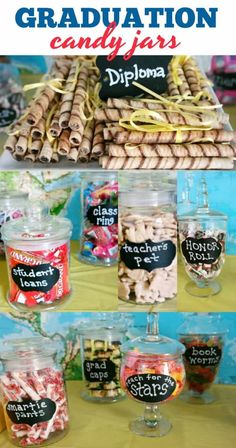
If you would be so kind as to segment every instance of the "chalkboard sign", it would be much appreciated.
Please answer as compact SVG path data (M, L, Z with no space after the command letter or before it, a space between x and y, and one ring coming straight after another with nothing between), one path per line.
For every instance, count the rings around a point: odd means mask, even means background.
M220 361L222 354L222 350L217 346L206 346L208 345L198 346L196 345L186 349L184 356L188 363L192 365L211 366L218 365Z
M97 226L110 226L118 223L118 209L116 206L108 205L96 205L98 206L93 206L89 207L87 213L87 217L91 223L95 224Z
M54 285L58 282L60 275L60 270L48 263L42 264L35 266L30 266L20 263L14 266L11 271L12 278L18 286L20 290L25 291L40 291L46 293L52 289Z
M236 92L236 73L223 73L225 74L220 74L214 75L214 87L215 89L218 88L225 90L235 90Z
M32 426L35 424L43 422L48 422L54 415L56 410L56 406L55 402L50 399L46 398L39 400L24 400L19 402L15 401L9 401L6 406L6 411L11 421L16 424L26 424Z
M13 109L9 109L0 107L0 128L5 127L9 125L15 120L17 115L15 110Z
M116 367L114 363L110 360L102 360L96 359L92 361L88 360L84 360L84 375L87 381L92 382L109 382L113 380L116 375Z
M222 250L222 246L216 239L212 238L192 238L188 237L181 243L182 251L187 263L192 264L200 264L204 263L209 264L216 262L220 255Z
M125 61L122 56L117 56L113 61L107 61L107 56L97 56L96 63L100 71L100 80L101 86L100 95L101 99L105 100L108 98L117 98L127 96L133 97L142 94L143 92L132 84L135 81L147 87L155 92L160 94L167 91L167 82L166 78L168 71L168 65L172 58L172 56L133 56L130 60Z
M147 402L156 403L164 401L170 397L175 390L176 386L176 382L174 378L168 375L160 374L141 374L139 375L132 375L126 379L126 386L130 394L137 400L143 402Z
M122 246L120 250L120 258L129 269L143 269L149 272L153 271L154 269L167 267L172 263L175 257L176 253L176 247L171 240L166 240L159 242L152 242L151 240L147 240L142 243L134 243L127 240Z

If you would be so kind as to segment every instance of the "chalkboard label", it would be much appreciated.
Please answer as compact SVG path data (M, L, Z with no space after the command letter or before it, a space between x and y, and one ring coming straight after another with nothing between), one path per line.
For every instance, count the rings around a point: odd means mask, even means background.
M159 242L154 243L150 240L146 240L145 242L141 243L134 243L127 240L122 246L120 250L120 257L121 259L129 269L143 269L150 272L158 268L164 268L170 265L173 261L175 257L176 253L176 247L171 240L166 240Z
M193 346L187 349L185 352L184 356L190 365L212 366L217 365L219 364L222 354L222 350L217 346L210 346L204 345L202 346Z
M102 360L96 359L92 361L86 360L84 362L84 374L87 381L92 382L108 382L113 380L116 375L116 367L114 363L110 360Z
M123 60L123 56L117 56L113 61L107 61L107 56L97 56L96 63L100 71L100 80L101 84L100 97L104 100L108 98L117 98L127 96L131 96L133 97L139 95L143 92L132 84L135 81L147 87L155 92L160 94L167 91L167 82L166 78L168 71L168 65L172 58L172 56L135 56L127 61Z
M11 421L16 424L26 424L32 426L35 424L43 422L48 422L52 418L55 413L56 409L56 403L50 399L46 398L39 400L24 400L20 402L14 401L9 401L6 406L6 411Z
M13 109L1 108L0 106L0 127L4 127L9 125L15 120L17 115L15 110Z
M38 266L30 266L23 264L19 263L14 266L11 271L12 277L14 281L18 286L20 290L25 291L40 291L45 293L49 292L58 281L60 276L60 271L49 263L37 265Z
M171 396L174 391L176 387L176 382L174 378L168 375L160 374L143 374L139 375L132 375L126 379L126 386L130 394L137 400L143 402L147 402L156 403L161 402L165 400Z
M220 74L214 75L214 87L215 89L218 88L226 90L236 90L236 73L223 73L225 74Z
M198 238L200 239L192 238L187 238L183 241L181 245L183 254L186 260L190 264L200 264L204 263L208 264L212 264L217 261L222 251L222 247L220 243L215 239L210 237L211 238Z
M89 207L87 213L87 217L91 223L95 224L97 226L110 226L118 223L118 209L116 206L108 205L96 205L98 206L93 206Z

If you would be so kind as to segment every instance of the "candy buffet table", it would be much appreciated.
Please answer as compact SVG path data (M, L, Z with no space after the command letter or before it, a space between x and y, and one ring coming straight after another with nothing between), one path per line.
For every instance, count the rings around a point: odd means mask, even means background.
M192 296L185 291L185 285L190 280L186 274L182 263L179 263L178 268L178 290L177 307L178 311L213 312L236 312L236 284L235 280L236 270L236 256L228 255L226 258L225 264L219 277L219 281L222 287L220 293L209 298L200 298Z
M152 439L136 436L128 430L128 421L142 413L142 406L129 399L110 405L99 405L86 402L80 399L81 382L69 382L68 387L71 417L71 424L70 433L62 440L52 445L59 448L153 448L168 448L172 447L179 448L206 448L210 447L219 448L226 446L230 448L235 447L236 397L236 386L227 386L219 385L214 387L214 391L217 398L216 402L209 405L197 406L187 404L179 399L163 406L163 411L171 420L173 427L170 433L161 439ZM7 440L7 435L5 431L0 434L0 447L11 448L12 446Z
M72 242L71 259L71 268L70 266L72 289L72 294L69 300L64 306L59 308L60 311L117 311L117 266L105 268L93 266L79 262L77 258L78 246L78 242ZM0 262L0 312L9 312L13 310L8 304L5 298L7 294L8 282L6 262L2 259Z

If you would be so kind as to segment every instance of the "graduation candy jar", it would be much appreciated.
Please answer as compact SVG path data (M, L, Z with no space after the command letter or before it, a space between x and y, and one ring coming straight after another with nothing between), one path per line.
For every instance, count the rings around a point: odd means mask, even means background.
M121 377L121 385L129 397L145 405L144 415L131 422L129 426L134 433L144 436L151 437L159 437L168 433L171 428L171 424L167 419L163 417L160 411L159 405L175 399L181 392L184 386L185 380L185 371L182 356L184 352L184 346L177 341L158 334L155 322L154 325L148 327L147 333L123 344L121 349L123 355L120 375Z
M214 402L214 396L209 390L214 382L216 376L219 369L223 348L225 331L222 325L220 315L213 313L191 313L185 320L183 324L178 328L179 339L184 345L186 349L184 355L184 361L186 372L186 389L180 397L189 403L200 404L204 404Z
M1 228L4 223L20 218L24 215L24 210L27 206L28 193L20 192L13 190L0 190L0 257L4 257L5 253L4 250L4 244L1 235Z
M120 385L121 345L126 340L126 332L130 323L128 317L123 314L121 319L120 313L108 313L110 316L105 316L98 313L98 317L86 319L78 324L78 328L81 336L80 337L82 368L84 383L84 388L81 394L82 398L86 400L98 402L114 402L124 398L125 395Z
M8 267L9 283L8 301L11 306L22 311L40 311L60 306L68 298L71 291L69 276L69 262L70 248L71 224L68 219L48 215L47 210L42 208L41 204L35 204L28 212L26 216L14 221L6 223L2 228L2 235L5 245L6 255Z
M221 290L221 286L217 279L220 274L225 261L225 250L227 230L227 216L220 212L211 210L209 207L206 182L204 178L201 181L200 192L197 208L191 212L189 212L178 217L179 232L179 236L182 256L186 272L192 281L188 283L185 288L189 294L200 297L207 297L216 294Z
M3 406L8 434L10 441L15 445L22 447L26 447L48 445L55 442L65 436L68 430L69 422L67 399L62 371L55 361L56 349L52 342L42 338L34 337L29 339L7 340L1 350L0 356L3 366L4 371L0 376L0 386Z
M116 173L109 173L101 174L91 173L83 177L81 192L82 200L83 220L81 228L79 260L96 265L102 265L109 266L117 263L118 249L118 182Z
M177 290L177 270L176 255L177 233L177 224L175 214L175 201L173 189L167 189L153 183L149 184L147 174L146 180L142 177L139 183L120 192L119 199L119 259L118 286L119 298L125 301L130 301L136 304L153 304L163 302L167 299L171 299L175 297Z

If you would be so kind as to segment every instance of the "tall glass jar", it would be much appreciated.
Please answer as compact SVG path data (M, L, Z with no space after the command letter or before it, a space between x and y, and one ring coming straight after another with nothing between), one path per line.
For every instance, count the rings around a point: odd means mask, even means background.
M129 318L118 313L106 313L108 316L102 316L99 312L96 318L90 318L83 321L79 322L78 326L80 334L81 357L84 386L81 396L86 400L98 402L114 402L124 398L124 393L121 388L119 376L121 361L121 352L120 348L122 343L126 340L126 333L130 323Z
M144 183L144 176L142 176L142 183L137 182L132 192L127 188L120 192L119 199L119 281L118 285L119 291L119 298L125 301L131 301L137 304L153 304L163 302L167 299L171 299L176 296L177 288L177 269L176 256L177 234L177 224L175 214L175 193L172 188L168 189L161 189L160 185L148 182Z
M216 279L221 272L225 259L225 250L227 230L227 216L220 212L209 209L207 186L204 177L201 181L201 191L198 203L198 207L194 210L178 217L179 233L180 243L182 256L186 272L192 281L187 284L185 288L191 295L202 297L207 297L218 293L221 289L220 283Z
M83 215L81 226L80 244L79 259L84 262L98 265L109 266L117 263L118 249L118 182L116 173L91 173L88 175L83 176L81 188L82 211Z
M1 235L1 228L4 223L20 218L24 215L24 211L27 207L28 193L23 192L19 192L15 190L0 190L0 256L4 257L5 254L4 249L4 244Z
M224 342L225 330L222 323L221 316L215 313L188 313L182 325L178 328L179 340L185 346L184 361L186 373L186 389L181 398L188 402L195 404L200 404L211 403L214 399L214 395L209 390L215 380L221 361Z
M9 284L9 288L8 301L11 306L22 311L26 310L39 311L57 307L64 303L69 296L71 291L69 275L69 262L70 250L71 222L67 219L48 215L47 210L42 208L41 204L35 205L28 212L27 216L7 223L2 228L2 237L4 241L8 266Z
M1 349L0 356L3 366L4 371L0 376L0 386L3 405L9 439L14 444L21 447L48 445L55 442L65 436L68 430L69 422L67 399L62 369L60 368L55 360L56 350L52 343L43 338L33 337L33 338L14 340L6 340L4 345Z

